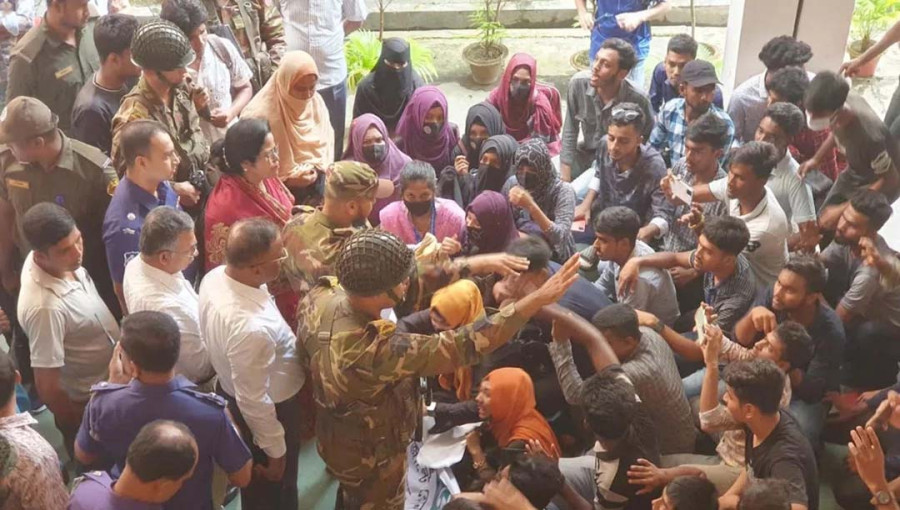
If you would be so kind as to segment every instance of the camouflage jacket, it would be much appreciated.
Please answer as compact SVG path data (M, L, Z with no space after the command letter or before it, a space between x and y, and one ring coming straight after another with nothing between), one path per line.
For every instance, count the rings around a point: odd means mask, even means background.
M322 278L309 295L313 304L305 320L310 333L302 341L314 384L314 397L317 403L317 434L320 452L329 469L340 479L360 479L360 470L369 469L388 458L404 452L415 432L422 405L417 392L418 378L451 372L458 367L478 363L484 354L513 337L526 321L512 305L502 308L500 312L471 325L433 335L421 335L397 332L395 323L387 320L372 320L352 308L346 294L333 278Z
M277 67L281 60L286 49L284 34L283 20L275 2L263 0L242 0L246 16L242 16L237 0L225 0L223 6L219 6L219 0L203 0L208 12L208 19L211 24L225 24L229 26L245 59L254 59L256 55L254 50L267 53L268 57L272 64L273 69ZM255 27L255 30L249 30L248 27Z
M204 171L210 155L210 147L200 128L200 118L187 89L183 86L176 87L171 97L171 106L164 104L142 76L136 86L123 98L119 109L112 122L112 145L111 152L115 168L121 177L124 173L125 163L119 151L120 134L125 125L133 120L146 119L157 120L165 126L174 143L180 159L175 181L181 182L189 179L193 170Z

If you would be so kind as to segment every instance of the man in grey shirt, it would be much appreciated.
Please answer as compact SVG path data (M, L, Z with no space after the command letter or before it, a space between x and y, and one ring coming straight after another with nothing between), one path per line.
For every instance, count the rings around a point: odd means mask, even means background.
M881 254L892 252L878 232L891 215L891 206L883 195L871 190L860 190L851 198L838 223L834 241L820 256L828 271L827 297L832 303L846 330L847 342L846 360L852 380L846 382L855 387L869 389L888 387L895 382L900 352L900 293L899 288L887 289L882 286L877 268L865 265L859 249L860 239L869 237Z
M563 180L569 181L583 173L589 173L583 186L585 190L592 174L586 171L593 163L600 140L607 132L611 119L614 105L627 102L637 104L647 120L642 133L645 139L649 136L654 124L649 98L625 78L636 63L636 56L633 47L623 39L611 38L605 41L597 53L591 70L579 72L573 76L568 87L566 116L562 131L562 143L560 159L560 173ZM578 144L579 130L584 139Z
M639 327L637 315L633 308L624 304L613 304L599 311L594 317L592 323L602 334L620 361L622 370L632 383L652 424L659 442L659 453L663 455L693 452L696 434L690 406L687 400L671 349L659 335L650 329ZM548 346L567 402L578 404L583 382L573 366L570 342L555 341Z

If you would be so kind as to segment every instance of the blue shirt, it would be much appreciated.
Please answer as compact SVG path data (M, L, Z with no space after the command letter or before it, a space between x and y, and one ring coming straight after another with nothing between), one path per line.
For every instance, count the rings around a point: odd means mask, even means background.
M158 504L141 502L117 495L112 488L114 481L106 472L98 471L84 473L82 478L78 481L70 497L67 510L162 510L162 506Z
M668 161L674 162L684 158L685 150L685 139L688 126L688 122L685 116L685 98L676 98L666 103L659 112L648 143L653 147L665 155L666 149L670 152ZM727 113L715 105L710 105L708 113L713 113L727 124L728 129L727 142L725 146L726 150L732 146L735 132L734 123Z
M595 314L601 309L611 304L611 302L602 290L583 277L578 277L574 283L564 294L557 303L562 307L575 313L586 320L590 322ZM551 261L548 266L548 271L551 276L557 272L562 266L558 263Z
M168 206L178 208L178 197L167 181L158 185L156 197L133 183L126 176L121 180L112 197L103 221L103 241L105 246L110 273L114 283L122 284L125 264L139 254L139 243L142 226L147 215L153 209L160 206Z
M157 419L173 420L184 424L192 431L198 444L199 458L194 474L163 508L170 509L213 510L211 487L214 462L228 474L240 470L252 457L225 411L226 401L215 394L198 392L193 383L179 375L165 385L146 385L134 379L127 386L102 382L92 387L92 397L86 408L76 440L79 447L88 454L106 457L116 462L112 472L117 476L124 468L128 447L143 426Z
M650 24L646 22L641 24L634 32L626 32L619 27L615 17L619 14L630 12L642 11L652 6L662 3L667 0L596 0L596 16L594 26L591 32L591 43L589 56L592 63L598 50L605 40L609 38L620 38L632 44L635 49L638 61L645 59L649 53L651 36Z
M660 62L654 69L652 74L649 94L652 109L654 113L658 113L663 105L672 99L681 97L678 88L670 83L666 74L664 62ZM723 97L721 87L717 86L714 98L713 104L723 110Z

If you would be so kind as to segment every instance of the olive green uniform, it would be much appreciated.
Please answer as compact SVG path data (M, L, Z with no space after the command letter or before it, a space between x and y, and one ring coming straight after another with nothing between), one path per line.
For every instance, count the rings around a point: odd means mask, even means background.
M24 256L30 249L22 231L21 219L27 210L37 203L53 202L67 209L72 215L83 237L84 243L83 265L94 280L99 292L115 315L119 316L119 306L113 290L102 237L102 225L106 209L118 181L108 157L98 149L68 137L62 134L62 150L56 166L50 170L45 170L37 164L23 164L17 161L11 150L6 146L0 145L0 198L9 202L15 211L16 219L16 244Z
M59 116L58 127L68 134L70 126L72 109L77 95L82 87L100 67L99 57L93 39L93 20L77 32L77 45L74 47L56 38L50 31L45 17L39 26L32 27L14 47L10 58L7 91L7 102L19 96L31 96L40 100Z
M303 339L314 385L314 395L317 405L317 427L318 449L330 473L340 481L345 508L373 510L403 509L406 468L406 450L421 419L422 402L418 394L418 378L451 372L460 366L477 364L484 354L510 339L526 321L511 304L498 313L471 325L429 336L396 332L396 324L387 320L372 320L351 308L346 294L333 278L322 278L309 295L314 305L308 309L309 314L301 318L311 333Z
M218 7L218 0L204 0L209 16L209 24L226 24L231 30L242 54L256 77L260 76L258 66L269 66L268 75L276 69L286 50L282 17L275 3L262 0L240 0L226 0L223 6Z
M124 172L125 163L119 150L120 136L122 130L128 122L141 119L151 119L162 123L166 128L174 143L180 159L175 180L179 182L187 181L194 170L204 171L210 155L210 147L200 128L200 117L187 89L183 86L176 87L171 94L170 105L165 105L142 76L135 88L123 98L119 109L112 122L112 153L115 167L121 176Z

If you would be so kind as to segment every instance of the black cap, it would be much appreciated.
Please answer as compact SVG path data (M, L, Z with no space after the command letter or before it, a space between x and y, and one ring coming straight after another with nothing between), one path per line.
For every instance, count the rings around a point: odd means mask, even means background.
M693 60L686 63L681 74L681 81L686 84L695 87L699 87L719 83L714 66L710 62L702 60Z

